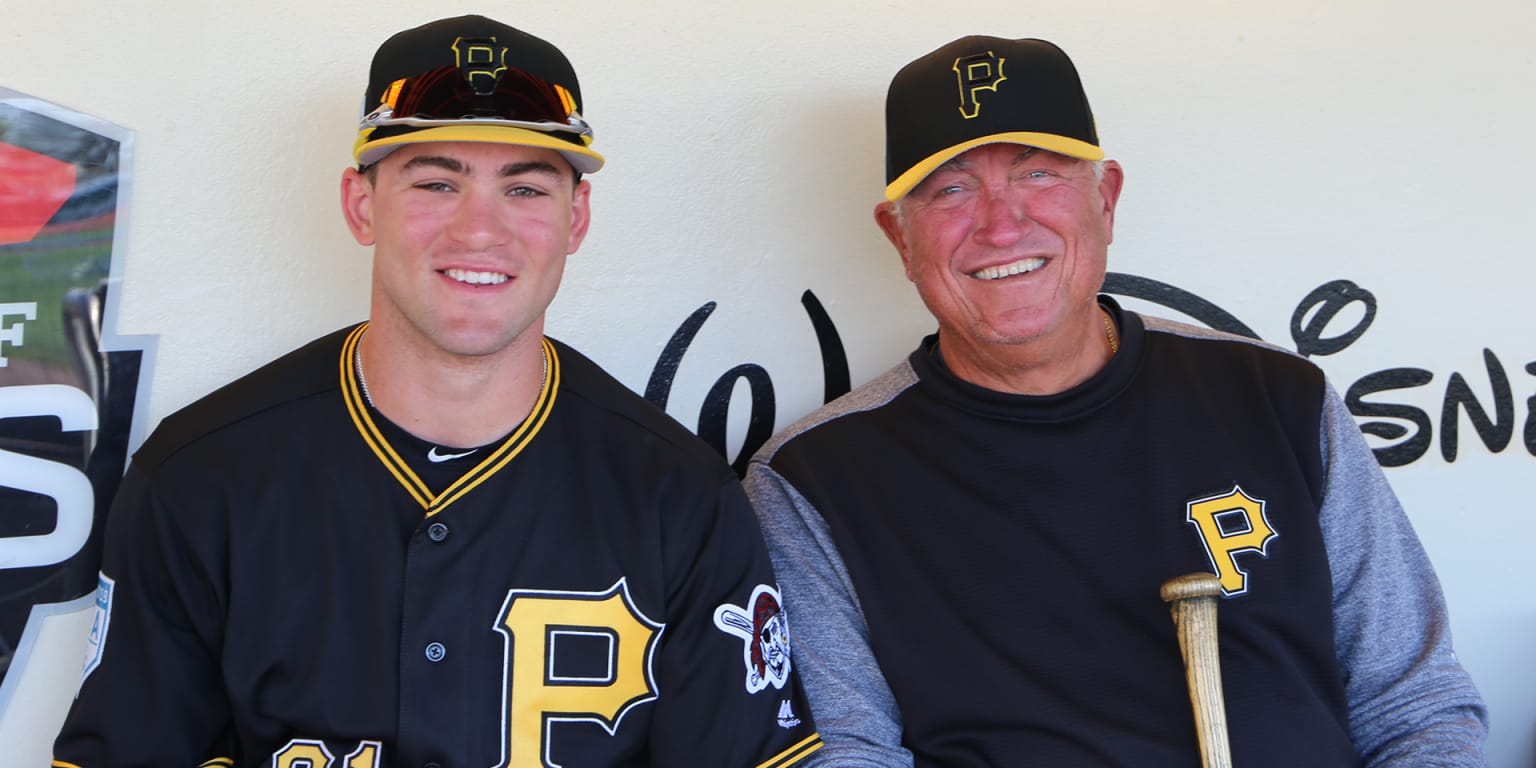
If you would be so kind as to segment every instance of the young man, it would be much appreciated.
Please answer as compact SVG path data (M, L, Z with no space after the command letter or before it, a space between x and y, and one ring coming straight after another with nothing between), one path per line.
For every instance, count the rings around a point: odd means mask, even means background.
M341 179L342 207L354 238L375 250L369 321L317 340L166 419L135 457L110 517L92 649L81 693L56 744L54 766L282 766L792 766L821 743L789 660L763 679L757 642L721 617L746 615L765 600L780 615L782 602L755 521L731 469L698 440L570 348L543 335L544 313L589 224L589 173L599 169L575 73L554 45L487 18L470 16L436 21L391 37L375 55L352 168Z
M967 36L920 58L896 75L887 98L887 196L874 213L939 327L904 363L785 431L755 456L746 478L797 621L796 668L806 681L826 744L814 762L834 766L1192 766L1199 756L1178 641L1159 587L1171 578L1202 570L1221 577L1220 652L1233 764L1243 766L1481 766L1484 705L1452 652L1443 599L1428 560L1346 408L1313 364L1270 346L1125 311L1100 290L1124 173L1103 155L1076 69L1060 49L1044 41Z

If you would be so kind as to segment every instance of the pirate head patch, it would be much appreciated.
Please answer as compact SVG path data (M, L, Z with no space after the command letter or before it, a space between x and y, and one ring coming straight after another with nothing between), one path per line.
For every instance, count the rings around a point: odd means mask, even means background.
M717 607L714 616L714 621L719 630L744 640L743 657L746 668L745 685L747 692L755 694L771 685L780 690L788 680L791 668L791 653L789 629L779 592L771 586L759 584L755 587L750 599L745 607L727 603Z

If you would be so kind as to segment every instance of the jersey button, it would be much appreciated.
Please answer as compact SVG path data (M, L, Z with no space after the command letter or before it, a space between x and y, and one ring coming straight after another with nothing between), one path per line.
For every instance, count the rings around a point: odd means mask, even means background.
M446 649L443 644L436 642L432 642L425 647L425 656L429 661L434 663L442 661L446 655Z
M427 532L429 539L434 542L442 542L448 537L450 530L448 526L441 522L434 522L428 527Z

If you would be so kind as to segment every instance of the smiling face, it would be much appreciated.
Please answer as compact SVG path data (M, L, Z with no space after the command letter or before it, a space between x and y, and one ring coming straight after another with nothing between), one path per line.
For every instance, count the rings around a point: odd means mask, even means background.
M1106 160L1099 178L1092 163L1021 145L1000 143L974 148L939 167L897 204L883 203L876 210L877 221L900 254L908 277L939 324L940 346L946 362L956 373L983 385L1007 390L975 372L997 368L1001 360L1051 363L1069 358L1103 333L1096 295L1105 277L1107 248L1112 239L1113 216L1122 178L1118 164Z
M542 335L544 313L559 285L566 257L577 250L586 232L589 218L589 185L573 182L574 172L564 159L552 150L496 143L430 142L404 146L377 163L371 178L348 169L342 183L343 208L351 231L360 244L374 246L371 327L402 342L461 357L493 355L520 341L527 343Z

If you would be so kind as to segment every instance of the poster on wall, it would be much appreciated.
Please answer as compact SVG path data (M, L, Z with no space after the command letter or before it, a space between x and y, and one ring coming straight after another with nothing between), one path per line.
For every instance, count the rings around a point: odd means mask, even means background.
M135 436L135 406L140 400L145 351L111 334L115 304L114 255L120 239L131 137L127 131L90 117L0 87L0 718L5 714L36 637L42 616L87 607L96 591L102 520L121 477Z

